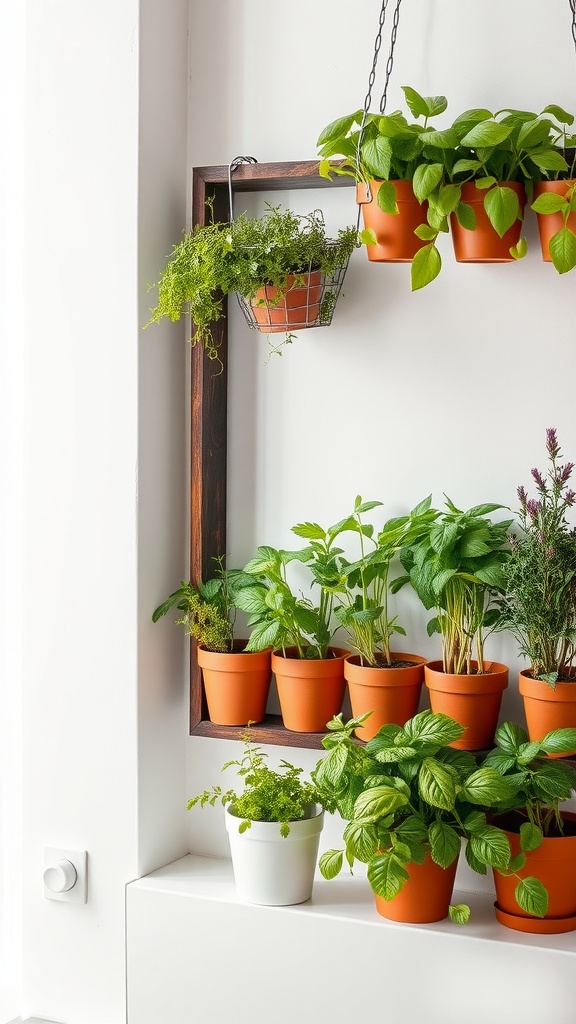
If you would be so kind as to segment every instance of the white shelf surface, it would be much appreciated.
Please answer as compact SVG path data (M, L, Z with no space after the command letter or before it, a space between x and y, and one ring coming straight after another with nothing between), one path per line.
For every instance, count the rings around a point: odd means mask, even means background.
M408 1024L424 1019L430 1024L478 1024L489 1021L522 1020L522 1024L540 1024L553 1018L556 1024L575 1024L576 932L550 936L527 935L504 927L495 920L492 894L460 890L454 893L453 902L470 904L473 919L463 927L448 920L428 925L402 925L378 916L366 878L343 875L331 881L316 879L312 899L298 906L277 908L250 905L237 900L230 861L189 855L130 884L127 889L128 971L128 1024L157 1024L162 1019L174 1024L290 1024L328 1019L334 1024L344 1024L358 1014L365 988L376 994L388 1014L398 1014ZM301 1000L305 993L307 1009L303 1012Z

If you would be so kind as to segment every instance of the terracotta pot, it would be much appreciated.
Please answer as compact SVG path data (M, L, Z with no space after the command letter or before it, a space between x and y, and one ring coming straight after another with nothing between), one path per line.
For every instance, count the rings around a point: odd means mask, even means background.
M543 680L534 679L528 670L524 670L519 673L519 690L523 700L527 729L530 740L540 740L550 731L561 728L576 728L576 682L558 682L554 689ZM565 754L548 756L570 756Z
M272 670L275 674L283 723L287 730L306 733L326 731L326 724L341 710L345 687L343 671L344 659L349 652L339 648L331 648L333 656L326 659L304 659L297 657L297 648L287 648L285 657L279 650L272 653Z
M402 726L417 713L420 699L426 659L412 654L391 652L391 657L396 660L402 660L412 663L405 667L374 667L362 665L359 655L349 655L344 662L344 674L347 681L353 717L357 717L369 711L373 712L362 727L354 732L359 738L366 741L372 738L383 725L392 723Z
M323 283L323 275L318 271L297 275L288 275L286 281L286 291L282 298L276 301L280 289L267 285L257 290L248 301L260 333L276 333L305 328L313 324L319 315ZM265 305L258 305L258 301L263 301Z
M210 652L200 645L197 650L198 663L202 669L204 686L210 720L216 724L228 726L247 725L249 721L257 723L264 719L271 678L271 651L255 652L243 652L247 640L234 641L234 651L229 653Z
M374 180L369 182L371 197L370 201L366 200L366 185L362 183L357 184L357 202L362 208L364 227L374 230L379 243L366 246L369 261L410 263L417 251L427 244L413 233L419 225L427 223L426 215L428 206L427 202L420 204L414 194L411 181L394 181L399 214L389 214L382 211L378 205L377 195L382 183Z
M544 838L540 847L526 855L526 864L517 874L522 878L529 876L537 877L545 886L549 895L548 911L543 919L532 916L520 908L515 898L515 890L519 880L513 876L507 877L493 869L496 892L496 915L500 923L519 931L552 934L576 930L576 834L558 837ZM509 839L513 856L520 852L520 838L518 832L503 828ZM576 824L576 813L562 812L562 819ZM499 824L495 818L494 824Z
M517 245L521 235L522 220L518 220L507 230L501 239L490 222L484 208L484 201L486 190L477 189L475 182L469 182L462 185L461 201L474 209L476 216L476 230L466 229L459 223L455 213L450 214L451 231L455 256L457 262L491 263L515 262L509 251L512 246ZM524 186L518 182L503 182L501 184L515 191L518 197L522 213L526 203L526 194Z
M390 920L407 923L430 923L442 920L448 916L456 874L458 858L447 868L442 868L433 861L428 852L422 865L412 863L406 868L409 877L398 894L389 901L375 895L376 909L380 915Z
M561 213L551 214L542 214L536 213L543 260L547 262L552 262L549 247L550 240L564 225L564 219ZM554 193L563 197L567 191L575 182L574 178L561 181L545 181L534 184L534 199L545 193ZM571 212L568 217L567 226L576 235L576 212Z
M429 691L431 710L435 713L444 713L465 727L466 731L460 739L452 742L449 746L459 749L473 751L487 749L492 746L499 715L503 691L508 686L508 667L494 662L485 662L485 672L481 674L463 675L444 673L441 660L425 665L425 684ZM477 669L477 663L473 660L472 667Z

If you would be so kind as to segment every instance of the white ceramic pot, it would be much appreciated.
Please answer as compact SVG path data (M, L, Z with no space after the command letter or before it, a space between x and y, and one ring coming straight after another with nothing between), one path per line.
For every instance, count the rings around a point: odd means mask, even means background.
M225 814L226 826L228 833L236 887L239 898L247 902L260 905L281 906L300 904L311 897L318 852L319 842L324 820L324 811L313 804L310 817L291 822L289 835L285 838L280 834L280 822L252 822L251 827L239 834L238 828L242 820L233 815L227 806Z

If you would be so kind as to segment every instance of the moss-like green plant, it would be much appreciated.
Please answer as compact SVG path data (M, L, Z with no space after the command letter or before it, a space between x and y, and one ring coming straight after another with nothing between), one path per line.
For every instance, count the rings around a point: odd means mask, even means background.
M280 302L286 294L288 274L300 275L315 269L329 277L341 266L345 265L355 247L359 244L356 228L352 226L340 230L336 239L328 239L321 211L316 210L305 216L268 204L262 217L252 219L241 213L232 223L216 222L194 227L174 248L157 284L158 302L146 326L166 318L176 322L185 314L190 314L192 319L191 344L202 343L210 359L218 359L218 345L211 326L224 315L225 298L233 291L249 301L263 285L270 284L278 289L275 301ZM323 301L329 303L330 297L328 292Z
M286 838L290 831L290 822L308 817L311 805L318 804L329 809L330 801L328 797L323 800L316 785L301 779L302 769L282 760L279 772L271 769L264 763L267 755L262 748L251 743L247 734L243 738L245 746L241 759L225 762L221 771L236 766L238 776L244 780L244 789L238 794L234 789L224 790L218 785L190 799L187 804L188 811L198 804L203 808L207 804L214 806L217 802L230 806L231 813L240 819L239 829L241 833L251 827L251 821L279 822L281 835Z

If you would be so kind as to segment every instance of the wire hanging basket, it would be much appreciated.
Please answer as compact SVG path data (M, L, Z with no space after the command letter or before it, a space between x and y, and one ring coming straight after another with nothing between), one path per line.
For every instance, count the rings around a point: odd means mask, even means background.
M338 252L342 253L342 242L340 238L324 239L323 248L322 267L310 259L306 265L291 268L281 283L265 281L249 295L236 292L237 300L249 328L265 334L282 333L289 335L298 330L327 326L331 324L335 306L343 284L350 258L350 250L345 258L338 258ZM316 210L310 214L300 217L302 235L314 231L324 233L325 226L322 211ZM237 157L229 164L228 174L230 213L230 223L234 225L232 174L242 162L257 163L254 157Z

